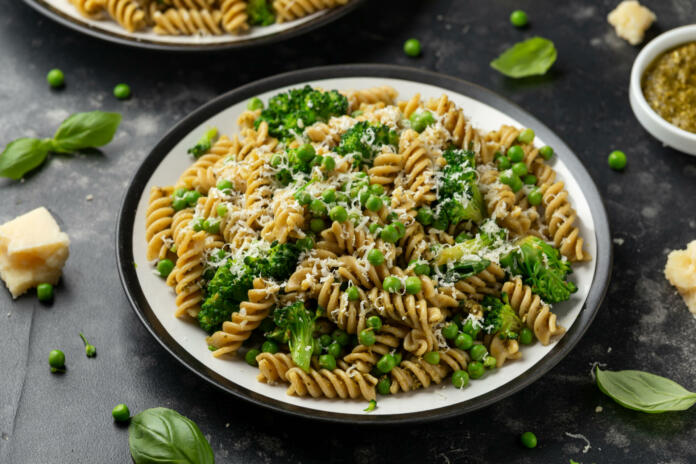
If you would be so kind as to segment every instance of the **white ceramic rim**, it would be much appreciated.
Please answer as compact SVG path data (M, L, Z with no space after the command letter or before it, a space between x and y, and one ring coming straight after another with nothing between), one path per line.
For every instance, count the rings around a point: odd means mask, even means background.
M629 98L632 109L636 117L643 127L652 135L667 145L687 154L696 155L696 134L682 129L668 122L652 109L645 98L641 86L641 78L646 68L662 53L675 47L689 42L696 41L696 24L676 28L661 34L646 45L638 55L634 62L631 73L629 89Z

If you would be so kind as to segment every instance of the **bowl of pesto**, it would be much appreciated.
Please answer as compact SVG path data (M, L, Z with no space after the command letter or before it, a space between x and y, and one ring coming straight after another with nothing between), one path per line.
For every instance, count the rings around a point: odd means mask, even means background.
M637 119L648 132L666 145L684 153L696 155L696 24L677 28L661 34L644 47L637 57L632 68L629 93L631 107Z

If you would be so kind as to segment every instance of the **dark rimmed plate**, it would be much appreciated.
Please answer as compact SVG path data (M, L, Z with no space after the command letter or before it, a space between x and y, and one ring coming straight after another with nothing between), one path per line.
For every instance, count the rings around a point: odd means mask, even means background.
M231 35L225 37L228 39L213 43L202 43L191 38L178 43L172 43L164 36L158 36L153 33L134 35L114 27L105 27L96 22L81 17L75 12L69 13L46 0L24 0L28 5L49 18L65 26L93 37L119 44L139 48L172 51L210 51L248 48L259 45L264 45L288 39L306 33L336 20L345 15L362 4L365 0L354 0L343 6L335 8L311 17L273 26L279 30L267 34L263 32L237 38Z
M171 130L156 146L135 175L123 200L117 231L117 256L120 276L127 295L136 313L146 327L168 352L203 379L236 396L275 410L300 416L338 422L379 424L418 422L444 418L478 409L509 396L535 381L565 357L584 334L596 314L608 286L612 260L611 237L606 213L598 190L577 156L547 127L521 108L482 87L451 77L416 69L381 65L346 65L310 69L280 75L249 84L219 97L192 113ZM474 124L489 130L503 123L535 128L539 143L552 145L558 154L554 167L565 182L582 222L581 229L594 260L578 267L574 274L580 290L570 301L554 306L560 320L569 330L557 343L544 347L538 344L524 349L524 359L509 364L462 390L442 386L408 394L381 398L378 409L370 414L363 413L364 404L348 401L304 399L286 396L282 387L256 383L254 369L240 361L215 360L209 355L201 329L173 317L173 298L145 261L144 218L149 188L153 185L171 185L190 163L184 150L196 141L204 128L214 125L228 132L249 98L258 95L265 98L279 90L317 81L324 88L366 87L386 84L394 85L405 98L418 91L424 96L436 96L445 91L470 115Z

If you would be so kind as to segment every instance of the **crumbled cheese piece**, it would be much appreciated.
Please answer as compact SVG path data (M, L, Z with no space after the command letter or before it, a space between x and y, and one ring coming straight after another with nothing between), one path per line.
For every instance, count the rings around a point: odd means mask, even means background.
M625 240L622 238L614 238L613 241L613 243L619 246L622 246L624 244Z
M92 194L88 194L85 198L86 201L92 201L94 197L93 196Z
M578 433L573 433L565 432L565 435L571 438L579 439L584 441L586 444L583 449L583 454L585 454L591 449L591 445L589 440L583 435Z
M643 41L645 32L652 24L656 19L656 15L647 8L643 6L636 0L627 0L620 3L607 17L608 21L615 29L618 36L626 40L632 45L637 45Z
M686 250L675 250L670 253L668 257L664 272L666 277L672 285L676 287L686 304L688 309L696 316L696 239L688 244Z
M595 408L595 412L597 413L601 413L603 410L602 406L598 406Z
M69 255L69 246L70 242L67 234L63 233L50 213L45 208L40 207L0 226L0 276L15 299L29 289L37 286L42 283L56 284L60 278L63 266Z

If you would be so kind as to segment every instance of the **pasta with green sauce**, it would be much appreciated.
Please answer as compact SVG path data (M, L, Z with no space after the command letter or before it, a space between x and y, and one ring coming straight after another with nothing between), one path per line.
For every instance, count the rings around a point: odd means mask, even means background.
M153 187L147 212L148 260L176 262L166 281L177 292L175 316L195 321L209 334L207 341L213 356L244 360L259 368L259 382L285 384L289 395L370 400L439 383L450 377L458 388L522 356L521 346L535 342L549 344L564 333L551 306L568 299L578 289L569 278L572 262L588 260L568 194L547 162L554 153L550 147L535 147L533 131L506 126L487 134L479 132L447 96L423 101L419 96L397 103L397 91L386 86L360 90L326 91L306 86L274 95L265 105L256 98L239 118L240 133L227 136L210 129L190 151L196 160L172 186Z

